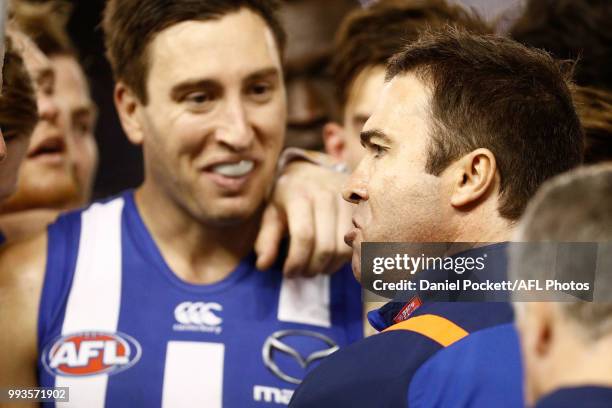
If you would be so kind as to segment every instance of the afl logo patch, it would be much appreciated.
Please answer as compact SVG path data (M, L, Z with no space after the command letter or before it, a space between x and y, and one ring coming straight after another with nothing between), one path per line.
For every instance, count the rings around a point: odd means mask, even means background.
M49 347L45 348L42 354L42 362L46 370L53 375L70 376L86 376L100 374L107 374L111 375L126 370L138 362L142 352L140 344L132 337L119 332L114 333L102 332L79 332L57 338Z

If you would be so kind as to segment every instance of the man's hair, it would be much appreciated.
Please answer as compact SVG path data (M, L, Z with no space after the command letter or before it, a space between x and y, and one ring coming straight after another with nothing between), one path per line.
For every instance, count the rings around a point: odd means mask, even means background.
M588 266L597 262L593 302L577 301L559 302L561 309L577 323L583 326L593 339L612 331L612 275L610 271L612 264L612 165L599 165L582 168L557 177L544 184L530 203L520 224L517 233L518 240L532 244L516 244L510 250L510 276L514 279L524 280L535 279L543 280L552 273L553 262L547 252L551 247L551 243L574 243L563 247L565 252L570 250L572 254L563 256L569 262L563 262L560 257L554 261L554 273L582 281L588 281L591 276L584 276ZM592 243L597 245L597 252L581 250L581 246L575 243Z
M612 93L605 90L588 87L576 87L573 91L576 108L585 132L585 155L584 162L587 164L593 164L606 161L612 161Z
M563 59L578 59L575 75L575 80L579 85L601 87L612 89L612 77L609 73L612 65L612 27L610 23L612 19L612 2L608 0L529 0L524 13L510 30L511 37L526 45L543 49L552 53L555 57Z
M387 80L404 73L414 72L431 88L432 94L430 105L432 121L430 126L431 140L426 168L428 172L438 175L452 162L478 148L487 148L494 154L501 180L499 214L512 221L519 218L528 202L540 185L550 177L568 170L581 163L584 149L583 132L573 104L569 87L569 75L545 52L528 48L508 39L491 35L477 35L453 27L437 31L427 31L417 42L410 44L391 60L387 68Z
M477 15L456 4L450 4L445 0L382 0L369 7L353 11L343 21L336 35L331 69L335 80L337 96L342 105L346 104L353 81L364 69L370 66L383 65L407 43L415 41L423 29L439 27L449 24L462 27L472 32L489 33L493 30Z
M11 2L10 12L11 18L17 25L22 32L32 39L37 46L46 56L57 55L76 55L76 49L73 45L66 30L66 27L72 8L70 4L64 1L58 0L54 0L43 3L33 3L23 0Z
M115 0L109 0L104 10L103 25L107 54L116 80L125 82L143 103L147 103L146 83L150 62L148 58L147 48L156 34L171 26L184 21L194 20L205 21L219 19L228 14L247 8L263 18L273 33L280 53L284 48L286 35L276 15L277 2L272 0Z
M30 77L26 69L20 53L16 50L10 37L6 35L5 40L6 50L2 72L4 83L0 97L0 126L5 136L30 136L38 121L38 116L37 103L34 88Z

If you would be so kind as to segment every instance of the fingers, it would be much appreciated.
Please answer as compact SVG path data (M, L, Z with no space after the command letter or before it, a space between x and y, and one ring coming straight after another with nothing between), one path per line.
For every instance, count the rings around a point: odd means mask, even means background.
M256 264L257 269L262 270L267 270L273 265L278 255L280 246L286 227L286 222L284 214L273 204L268 204L263 213L261 226L254 246L257 257Z
M338 196L337 201L337 211L338 215L337 218L336 241L336 252L333 261L329 267L330 273L332 273L340 269L343 264L350 261L352 254L352 248L345 243L344 238L345 234L352 228L352 216L353 206L347 202L343 200L341 196Z
M311 201L304 194L298 199L294 198L287 203L287 222L290 237L288 255L283 268L283 273L288 277L292 277L302 275L304 269L306 269L314 246L315 230L315 224Z
M314 249L311 255L308 267L304 272L304 276L314 276L323 273L333 273L330 269L336 255L337 219L337 199L335 194L329 193L324 194L320 194L313 203L314 222L315 228L314 245Z

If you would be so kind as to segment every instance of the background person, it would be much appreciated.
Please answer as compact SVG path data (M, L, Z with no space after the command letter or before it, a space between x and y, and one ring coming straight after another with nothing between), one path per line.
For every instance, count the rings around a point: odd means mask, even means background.
M93 133L96 115L96 109L89 95L89 88L64 28L65 14L61 13L57 3L32 4L23 1L13 2L11 12L16 23L27 33L46 56L54 73L53 98L57 101L58 111L57 125L60 143L55 148L60 152L57 156L64 164L58 169L55 177L47 177L47 166L39 164L37 156L29 157L20 172L20 182L16 191L4 207L0 207L0 228L7 240L18 240L44 230L61 212L87 204L91 195L97 162L97 147Z
M17 179L20 166L28 149L31 134L38 120L38 111L32 82L27 72L21 55L15 47L11 38L7 35L2 75L4 84L0 98L0 124L6 148L7 154L0 164L0 202L6 200L17 189Z
M587 167L558 177L545 184L529 205L515 236L517 242L534 243L528 248L522 245L512 248L510 278L519 280L540 279L551 265L541 263L541 251L549 246L538 247L537 242L581 242L598 243L597 272L594 282L594 298L593 302L577 301L552 302L548 301L515 302L516 322L520 336L525 370L525 385L527 402L539 408L584 407L609 407L612 397L612 303L610 298L612 262L612 211L612 166ZM576 250L571 264L557 263L556 272L580 282L591 279L574 268L592 264L593 259Z

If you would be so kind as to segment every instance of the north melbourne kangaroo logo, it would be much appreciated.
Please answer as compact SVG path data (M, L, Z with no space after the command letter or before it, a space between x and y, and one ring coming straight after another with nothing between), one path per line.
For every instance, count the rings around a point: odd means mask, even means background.
M191 302L187 301L179 304L174 310L174 314L176 322L173 326L174 331L193 331L206 332L218 334L222 331L221 324L223 320L218 314L224 309L220 304L213 302Z

